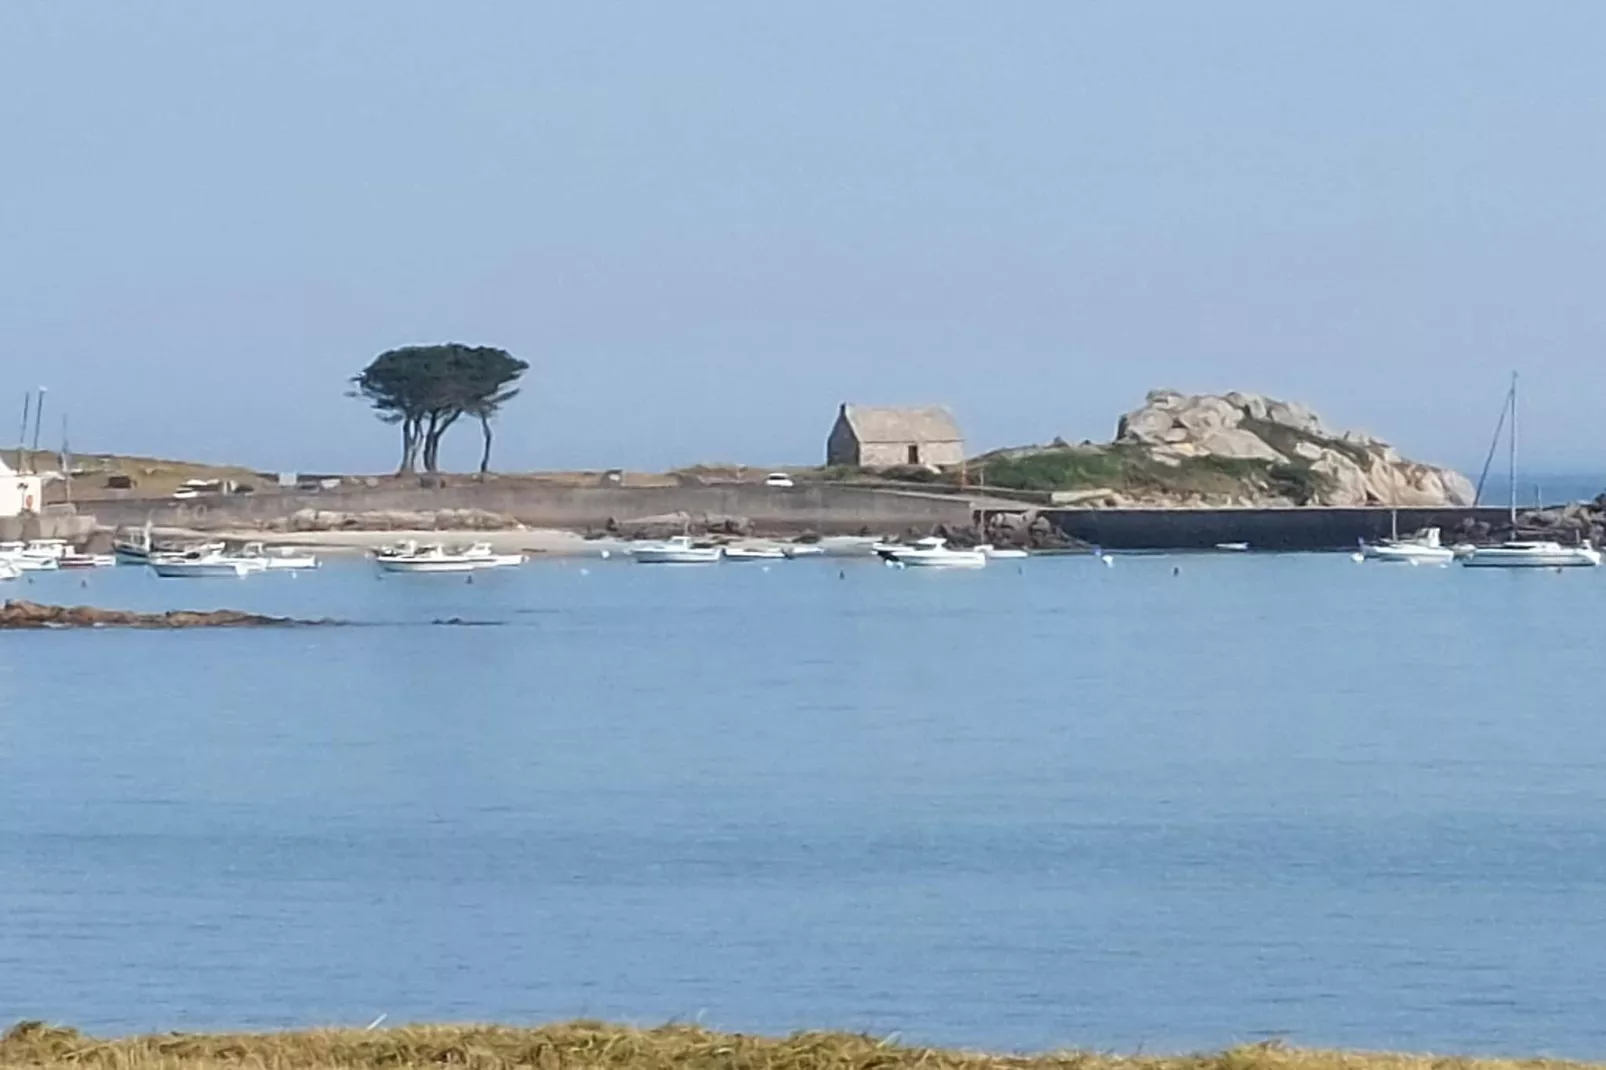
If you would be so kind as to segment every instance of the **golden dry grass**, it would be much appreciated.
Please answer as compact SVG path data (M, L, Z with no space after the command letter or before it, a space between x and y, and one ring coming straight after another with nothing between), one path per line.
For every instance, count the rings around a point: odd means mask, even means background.
M643 1030L591 1022L573 1022L528 1029L490 1026L417 1026L369 1031L331 1030L255 1035L165 1035L102 1040L38 1023L22 1023L0 1038L0 1067L82 1067L112 1070L302 1070L306 1068L363 1068L462 1067L492 1070L517 1067L544 1070L1018 1070L1531 1070L1557 1070L1588 1065L1549 1060L1482 1060L1379 1053L1310 1051L1268 1043L1197 1056L1117 1056L1086 1052L1009 1056L907 1046L860 1035L803 1032L784 1039L721 1033L681 1024Z

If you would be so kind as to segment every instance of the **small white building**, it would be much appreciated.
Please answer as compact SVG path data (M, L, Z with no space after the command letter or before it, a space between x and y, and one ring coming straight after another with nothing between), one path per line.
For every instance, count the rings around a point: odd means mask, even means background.
M38 476L17 473L0 458L0 518L13 517L41 513L43 506L43 494L42 479Z

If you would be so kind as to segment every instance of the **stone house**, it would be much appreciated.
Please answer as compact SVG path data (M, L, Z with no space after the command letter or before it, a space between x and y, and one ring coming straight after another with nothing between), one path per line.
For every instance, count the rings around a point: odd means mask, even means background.
M827 442L827 465L872 468L890 468L904 466L955 467L965 460L964 441L953 416L946 408L938 406L911 408L877 407L843 404Z

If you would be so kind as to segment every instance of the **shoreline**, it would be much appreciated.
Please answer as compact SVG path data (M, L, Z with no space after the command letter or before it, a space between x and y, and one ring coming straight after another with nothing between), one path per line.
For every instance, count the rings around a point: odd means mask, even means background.
M488 542L495 553L516 553L555 558L594 557L622 554L643 541L609 536L594 539L573 531L556 528L532 528L488 531L427 529L368 531L269 532L247 529L196 529L172 527L153 528L155 538L185 541L225 541L231 543L259 542L268 547L296 547L333 556L361 556L408 539L425 546L432 543L457 544ZM867 556L873 539L847 536L821 538L818 543L827 556ZM720 537L727 545L793 545L789 540L754 537Z
M1554 1070L1599 1070L1602 1064L1537 1056L1517 1058L1294 1048L1272 1041L1202 1053L1120 1055L1092 1049L1064 1049L1040 1054L995 1054L969 1049L913 1046L893 1039L839 1032L798 1032L784 1038L716 1031L688 1024L646 1029L579 1020L534 1027L486 1025L412 1025L378 1028L384 1017L368 1027L260 1033L167 1033L104 1039L40 1022L21 1022L0 1037L0 1066L93 1067L121 1070L271 1066L278 1070L306 1068L437 1068L446 1064L493 1070L517 1067L579 1067L615 1070L949 1070L1440 1070L1450 1064L1461 1070L1515 1070L1538 1067Z

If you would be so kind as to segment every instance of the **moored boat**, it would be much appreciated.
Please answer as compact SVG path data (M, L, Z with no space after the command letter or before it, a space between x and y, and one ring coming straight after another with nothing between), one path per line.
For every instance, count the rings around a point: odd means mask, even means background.
M1474 548L1458 556L1464 568L1547 568L1598 567L1602 562L1601 552L1586 542L1571 546L1565 546L1553 540L1531 540L1513 539L1498 545ZM1478 499L1499 442L1501 429L1508 424L1509 527L1513 535L1520 534L1517 502L1518 450L1518 376L1513 373L1505 407L1478 485Z
M319 567L319 559L314 555L300 551L292 547L279 547L269 550L261 542L247 543L240 552L240 556L262 560L264 570L271 571L285 570L290 571L311 570Z
M377 553L374 560L382 571L397 573L459 573L470 572L486 567L483 559L449 551L443 545L435 544L421 547L413 543L406 543L399 547Z
M1364 559L1385 562L1417 564L1448 564L1456 558L1456 551L1441 544L1440 528L1430 527L1413 536L1405 538L1393 538L1374 544L1363 544L1361 550Z
M1495 546L1475 548L1461 560L1463 567L1532 568L1598 567L1602 562L1602 553L1589 545L1565 546L1554 541L1538 540L1534 541L1512 541Z
M938 537L928 537L919 540L911 546L897 546L878 549L878 553L891 563L907 567L984 568L988 561L988 556L981 549L957 550L947 546L945 539Z
M240 577L265 570L265 564L261 559L234 555L227 555L213 551L193 551L183 554L157 554L147 563L156 576L163 578L187 578Z
M18 542L0 543L0 561L4 561L19 572L46 571L54 571L60 567L60 558L54 554L29 553L28 544Z
M523 554L502 554L495 552L490 542L475 542L460 553L464 556L470 558L481 568L495 568L514 567L524 564L525 558Z
M1013 560L1024 559L1030 556L1028 550L1016 548L1002 548L996 547L991 544L981 544L974 549L982 553L990 560Z
M114 566L118 564L118 560L114 554L99 554L74 552L64 555L59 559L58 564L61 569L80 570Z
M729 546L724 548L724 556L726 560L737 562L750 561L765 561L786 560L789 556L782 548L771 546Z
M659 543L652 543L632 548L631 553L636 562L644 564L710 564L719 562L723 555L722 547L714 545L697 545L690 536L683 535L672 537Z

